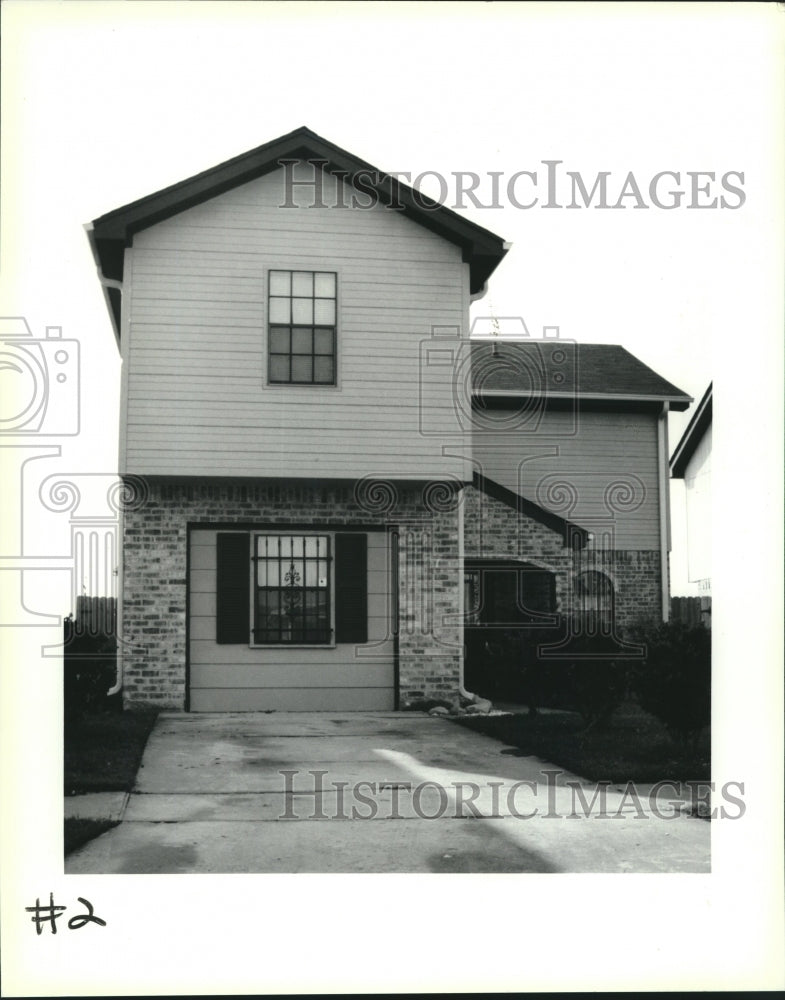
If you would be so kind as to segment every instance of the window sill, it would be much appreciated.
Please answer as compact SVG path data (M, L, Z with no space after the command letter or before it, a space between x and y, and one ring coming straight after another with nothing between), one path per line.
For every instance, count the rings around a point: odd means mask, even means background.
M251 643L248 648L255 649L270 649L275 650L298 649L336 649L337 643L291 643L269 644L255 644Z
M274 382L266 381L264 384L266 388L277 389L295 388L308 389L316 389L335 390L339 388L338 383L319 383L297 382Z

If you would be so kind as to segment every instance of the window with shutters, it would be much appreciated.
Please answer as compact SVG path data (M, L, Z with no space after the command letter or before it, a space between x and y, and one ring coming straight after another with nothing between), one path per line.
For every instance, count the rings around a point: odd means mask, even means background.
M261 534L254 537L255 587L255 615L253 637L256 644L323 644L332 642L330 583L332 557L330 535Z
M365 532L247 532L229 530L217 532L216 591L216 640L217 644L272 645L330 645L343 643L362 644L368 642L368 541Z
M251 533L232 530L217 533L216 592L216 643L268 646L363 644L368 641L368 542L365 532L317 532L291 533L283 531Z

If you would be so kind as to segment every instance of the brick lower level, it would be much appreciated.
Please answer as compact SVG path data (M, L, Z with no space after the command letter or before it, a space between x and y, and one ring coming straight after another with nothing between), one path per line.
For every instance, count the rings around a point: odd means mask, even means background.
M462 586L458 570L458 509L455 503L444 503L428 484L411 485L383 484L383 489L371 491L352 485L182 482L148 481L143 502L131 504L124 514L122 596L124 698L127 705L147 704L182 710L186 704L187 549L189 525L304 527L318 525L326 529L381 527L395 534L398 551L398 591L399 625L397 641L398 691L401 703L425 696L456 697L464 659L458 620Z
M462 557L522 559L554 574L558 611L576 607L576 574L602 571L613 583L617 621L620 628L658 621L661 614L660 553L655 551L616 551L589 547L577 553L566 545L563 534L531 517L525 517L470 485L457 495L433 489L433 484L383 484L383 490L369 491L352 484L335 484L203 481L199 483L150 480L144 498L124 512L121 625L125 702L183 710L188 702L186 688L188 525L304 527L314 525L330 528L380 526L394 534L397 548L397 623L397 694L401 705L423 698L458 699L464 656L462 632L463 596Z

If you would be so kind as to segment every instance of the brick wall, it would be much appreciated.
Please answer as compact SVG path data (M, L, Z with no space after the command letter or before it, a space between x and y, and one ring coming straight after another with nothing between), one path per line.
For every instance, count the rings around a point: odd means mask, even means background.
M458 507L455 492L438 484L404 485L383 482L325 486L249 483L184 483L147 481L142 502L128 504L124 514L123 635L124 697L127 705L148 704L181 710L185 705L187 524L192 523L318 524L336 527L377 523L399 531L398 585L400 606L399 685L401 704L419 697L456 697L463 657L458 620L461 581L458 569Z
M568 607L569 579L573 563L572 553L565 545L562 535L472 486L465 489L464 526L464 553L466 558L510 558L532 563L555 574L557 610L564 610Z
M386 525L398 534L399 688L401 706L421 698L456 699L463 665L463 647L460 622L463 582L458 560L461 505L464 528L465 557L519 558L555 573L558 611L574 608L574 573L592 568L607 573L614 585L618 628L661 620L660 558L659 551L597 550L591 547L575 555L564 545L563 535L470 486L459 495L440 484L402 485L389 483L323 486L249 483L194 484L154 481L146 483L144 503L131 503L124 513L123 637L124 695L127 704L150 704L182 710L186 695L186 556L188 523L220 523L319 524L336 527L366 524Z
M578 610L580 603L576 595L573 581L577 573L594 570L605 573L614 585L616 624L620 632L637 625L654 624L661 621L660 554L658 550L618 550L606 541L613 534L597 532L595 541L573 553L564 543L564 535L472 486L465 489L464 514L464 544L466 558L513 558L532 563L555 574L557 611Z
M660 567L661 563L660 552L656 550L595 550L589 547L581 555L579 565L581 570L597 570L605 573L613 582L615 599L614 609L617 629L623 634L632 627L655 625L662 621L662 601Z

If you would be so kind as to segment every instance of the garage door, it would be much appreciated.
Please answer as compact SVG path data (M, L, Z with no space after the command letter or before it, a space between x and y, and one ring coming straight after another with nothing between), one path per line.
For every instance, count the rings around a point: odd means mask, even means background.
M251 531L227 529L191 529L189 544L189 706L192 711L307 711L392 710L395 706L392 579L389 537L385 531L297 530L259 528Z

